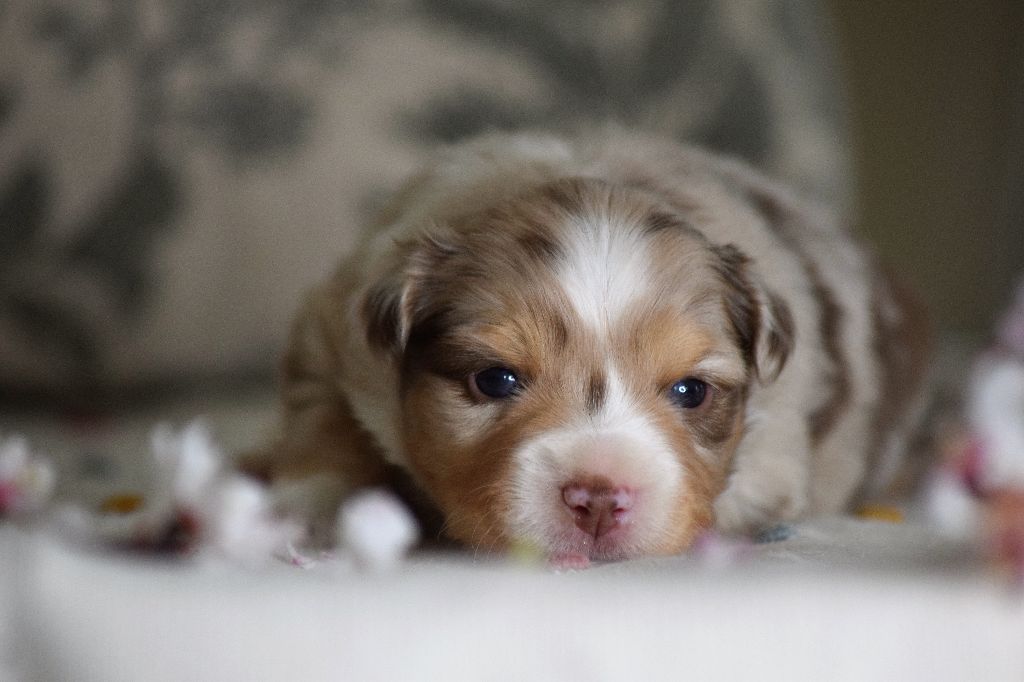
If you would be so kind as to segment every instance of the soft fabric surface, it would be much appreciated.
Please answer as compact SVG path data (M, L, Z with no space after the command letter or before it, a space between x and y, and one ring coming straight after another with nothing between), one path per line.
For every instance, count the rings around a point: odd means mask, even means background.
M254 569L223 562L159 561L118 553L97 553L67 544L43 529L0 525L0 653L0 680L116 680L605 679L781 679L1024 680L1024 596L1011 590L966 548L913 521L897 524L837 518L799 524L785 540L752 546L737 556L708 550L693 556L615 563L576 573L554 574L541 567L459 555L418 555L391 574L361 574L334 560L306 570L280 563ZM251 390L220 399L157 405L128 419L55 422L37 417L5 418L0 429L26 432L36 449L51 452L61 469L60 500L92 505L109 493L145 485L149 430L159 418L179 423L202 413L225 448L254 444L273 422L271 395Z
M227 566L158 563L77 552L45 538L3 531L2 543L7 585L14 587L2 609L14 619L7 627L8 679L127 681L141 680L516 679L781 679L1024 680L1024 604L921 528L835 519L802 526L793 540L761 547L753 561L729 568L701 565L687 558L636 561L566 574L455 557L419 557L389 575L360 575L326 565L307 571L282 565L254 573Z

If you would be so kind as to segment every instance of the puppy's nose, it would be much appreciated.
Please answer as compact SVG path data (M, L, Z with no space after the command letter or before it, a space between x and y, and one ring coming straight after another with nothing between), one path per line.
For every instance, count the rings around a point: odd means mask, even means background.
M601 481L585 483L570 483L562 488L563 500L573 517L576 526L588 534L596 538L605 534L625 521L633 504L633 494L627 489Z

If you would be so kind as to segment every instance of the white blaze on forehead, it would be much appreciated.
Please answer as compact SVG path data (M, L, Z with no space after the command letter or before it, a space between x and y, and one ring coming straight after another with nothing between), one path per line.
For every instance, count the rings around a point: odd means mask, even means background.
M566 254L558 272L558 279L571 304L588 327L599 332L607 332L624 313L646 292L650 265L648 246L635 226L622 224L623 218L581 217L573 219L566 229Z
M605 372L604 401L598 414L594 419L595 426L599 428L608 428L618 431L634 432L643 437L648 437L653 428L646 417L639 411L624 382L621 377L613 359L609 358L606 363Z

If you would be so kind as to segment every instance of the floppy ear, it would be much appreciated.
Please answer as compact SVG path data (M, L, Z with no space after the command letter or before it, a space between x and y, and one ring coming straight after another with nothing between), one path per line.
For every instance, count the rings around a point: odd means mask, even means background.
M455 248L437 235L425 235L397 243L392 260L365 292L360 306L361 316L365 326L367 341L371 348L400 355L404 350L413 326L428 308L427 300L432 278L442 261L455 253Z
M762 384L768 384L775 380L784 368L792 348L795 330L792 314L788 305L780 298L765 287L751 270L749 258L733 244L713 247L718 260L715 266L726 288L724 304L738 344L752 370Z

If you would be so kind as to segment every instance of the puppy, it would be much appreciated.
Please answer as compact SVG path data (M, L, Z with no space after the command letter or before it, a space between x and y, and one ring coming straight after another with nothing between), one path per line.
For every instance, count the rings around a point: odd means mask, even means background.
M681 552L704 530L748 531L811 514L835 513L892 482L920 401L926 345L922 315L865 252L826 215L741 164L661 140L613 134L591 144L533 135L489 136L450 149L406 185L335 275L310 294L295 323L283 365L283 434L268 450L263 469L285 489L288 481L319 480L320 496L299 485L299 502L329 520L339 499L356 487L385 484L403 471L410 490L439 515L444 535L475 548L500 550L517 541L536 546L559 565Z

